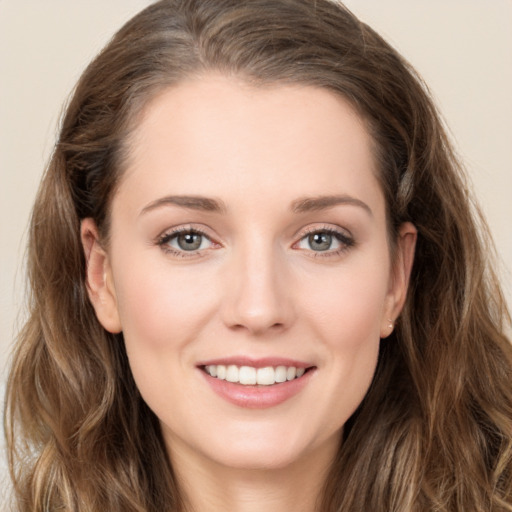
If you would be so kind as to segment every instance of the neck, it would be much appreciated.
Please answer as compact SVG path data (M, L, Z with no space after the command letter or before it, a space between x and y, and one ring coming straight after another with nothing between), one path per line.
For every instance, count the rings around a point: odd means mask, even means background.
M204 459L188 450L188 447L174 445L171 454L172 463L185 504L184 512L224 512L228 510L232 512L281 512L285 511L304 512L319 512L321 494L331 465L338 446L338 438L332 440L323 447L282 468L262 468L252 469L227 467L209 459Z

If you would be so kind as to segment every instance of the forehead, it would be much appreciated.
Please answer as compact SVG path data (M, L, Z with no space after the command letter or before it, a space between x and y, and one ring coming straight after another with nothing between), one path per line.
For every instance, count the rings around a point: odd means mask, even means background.
M211 75L179 84L165 90L149 102L136 124L129 143L127 165L119 190L129 184L150 201L158 191L176 194L199 194L220 196L231 193L239 197L269 197L278 188L291 198L306 194L312 196L338 192L367 196L378 189L372 140L363 120L345 99L325 89L300 85L278 85L255 87L241 80L217 75Z

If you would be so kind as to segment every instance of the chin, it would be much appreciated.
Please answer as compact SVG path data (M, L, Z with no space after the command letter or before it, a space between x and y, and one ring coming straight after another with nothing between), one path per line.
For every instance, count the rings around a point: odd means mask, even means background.
M296 428L291 430L278 425L263 425L259 424L247 429L241 428L236 431L231 430L226 436L219 436L220 428L215 429L214 435L208 436L208 442L197 448L210 460L225 467L243 470L276 470L288 468L310 459L313 453L332 453L336 451L340 437L340 431L330 435L326 432L318 432L306 431Z
M267 442L262 440L262 442L246 443L242 443L238 446L231 446L228 450L224 450L222 454L216 453L210 455L213 461L225 467L242 470L278 470L285 469L292 466L302 460L306 455L303 450L290 447L276 446L272 446Z

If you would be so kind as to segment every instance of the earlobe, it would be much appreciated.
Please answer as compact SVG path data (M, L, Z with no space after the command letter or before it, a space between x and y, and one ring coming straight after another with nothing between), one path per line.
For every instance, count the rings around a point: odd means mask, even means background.
M407 295L411 271L413 266L415 249L417 237L417 230L411 222L405 222L400 227L397 242L395 261L393 263L393 267L389 292L386 301L386 305L381 324L381 338L385 338L393 332L396 320L400 313L404 305Z
M106 330L112 333L119 333L122 329L118 311L117 302L110 263L109 255L100 244L98 229L94 221L90 218L85 218L81 224L81 239L86 262L86 285L89 297L94 308L99 321Z

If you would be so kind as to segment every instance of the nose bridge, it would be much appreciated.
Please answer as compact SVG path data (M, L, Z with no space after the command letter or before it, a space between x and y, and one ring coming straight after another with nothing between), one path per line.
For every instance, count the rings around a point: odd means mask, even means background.
M225 320L230 327L244 328L253 333L261 333L271 328L284 327L290 322L291 311L286 288L286 273L282 256L272 241L261 237L252 237L247 242L238 244L234 249L228 271L230 275L225 292L226 298Z

